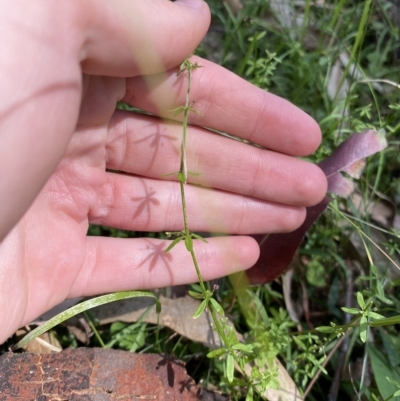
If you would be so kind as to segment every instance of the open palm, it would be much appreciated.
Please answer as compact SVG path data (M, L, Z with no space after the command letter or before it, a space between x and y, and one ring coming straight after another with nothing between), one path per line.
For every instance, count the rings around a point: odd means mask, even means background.
M173 173L179 169L179 149L182 132L181 124L170 110L185 103L186 81L185 74L177 75L176 62L169 61L168 71L150 75L132 74L133 78L113 77L97 74L75 75L76 86L70 95L72 106L63 114L56 115L55 121L69 118L75 128L70 136L64 135L65 146L53 172L21 220L4 239L0 247L0 281L2 285L0 308L9 326L1 335L0 342L19 327L69 297L86 296L121 290L153 288L196 281L196 274L184 246L179 245L167 254L163 252L170 242L146 238L131 239L87 237L89 223L140 231L178 231L183 229L182 209L178 183ZM289 231L298 227L304 219L304 207L319 202L326 190L325 176L317 167L293 157L305 155L315 150L320 140L320 131L315 122L303 112L284 100L260 90L220 67L205 60L196 59L203 67L194 73L191 97L199 114L191 113L187 147L188 169L198 174L189 176L187 188L188 219L191 230L238 234L232 237L210 238L208 245L196 240L195 247L203 277L206 280L248 268L257 261L259 250L257 243L245 234ZM148 111L153 115L136 114L114 109L119 100ZM254 147L220 135L201 127L222 131L246 139L263 147ZM42 159L36 159L34 165L46 165L48 156L57 146L50 135ZM20 170L29 177L29 169ZM60 91L70 92L70 87Z

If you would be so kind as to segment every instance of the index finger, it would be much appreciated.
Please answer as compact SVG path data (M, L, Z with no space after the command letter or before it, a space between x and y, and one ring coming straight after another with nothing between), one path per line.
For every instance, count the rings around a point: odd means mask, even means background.
M199 113L189 112L189 123L229 133L265 147L288 155L301 156L308 155L317 149L321 140L321 131L314 119L300 109L284 99L258 88L224 68L204 59L192 56L191 61L196 62L203 67L192 72L191 79L190 102ZM131 78L127 80L127 91L123 100L131 105L163 117L178 120L182 119L182 115L176 116L172 110L185 104L187 88L187 73L177 75L177 68L161 74Z

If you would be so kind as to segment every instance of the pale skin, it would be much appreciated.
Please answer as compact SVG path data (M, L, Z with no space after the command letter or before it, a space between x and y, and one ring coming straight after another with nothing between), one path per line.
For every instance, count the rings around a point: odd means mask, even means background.
M117 239L86 236L89 223L139 231L177 231L183 228L179 187L175 176L164 176L179 169L179 147L182 129L180 124L157 116L178 120L170 110L184 104L186 87L184 74L177 76L179 64L194 51L208 29L210 14L206 3L191 1L185 5L162 0L57 0L11 0L0 5L0 67L2 72L0 82L0 157L3 167L0 173L0 309L1 313L0 344L19 328L67 298L125 290L155 288L198 281L184 244L177 245L167 256L161 251L170 243L149 239ZM317 150L321 136L317 122L287 101L259 89L211 62L193 57L203 68L193 72L191 98L201 115L191 114L187 148L188 169L201 174L189 177L186 187L189 225L192 230L232 233L237 235L209 239L209 245L195 240L195 249L204 280L209 280L251 267L259 256L259 246L248 234L292 231L303 222L306 207L318 203L326 193L326 180L319 168L298 158ZM262 145L265 151L213 134L200 126L227 132ZM151 112L154 118L114 110L119 100Z

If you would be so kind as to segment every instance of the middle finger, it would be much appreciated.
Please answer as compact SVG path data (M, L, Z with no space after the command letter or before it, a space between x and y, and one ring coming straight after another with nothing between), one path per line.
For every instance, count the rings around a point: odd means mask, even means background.
M326 179L322 171L314 164L286 155L252 146L214 133L199 127L189 126L186 148L188 171L195 174L189 174L188 179L189 183L231 192L276 203L298 206L310 206L319 202L326 193ZM107 168L145 177L167 180L176 180L176 173L179 169L180 161L180 144L182 136L182 124L163 120L155 117L120 111L116 111L110 124L107 142Z

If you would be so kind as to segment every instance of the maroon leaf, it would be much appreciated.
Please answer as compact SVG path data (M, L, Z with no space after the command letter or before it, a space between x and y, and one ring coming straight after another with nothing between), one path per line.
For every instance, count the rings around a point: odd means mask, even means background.
M340 172L343 172L354 178L359 178L365 165L365 158L374 154L384 149L387 145L384 135L384 133L370 130L360 134L354 134L341 144L338 147L329 157L319 163L319 167L323 170L328 180L328 192L334 193L342 197L347 197L353 192L354 188L353 182L343 176Z
M260 257L254 266L247 271L247 276L250 284L257 285L272 281L287 270L294 255L301 243L307 231L326 208L331 200L327 195L320 203L306 209L306 218L301 227L290 233L263 235L253 235L260 245ZM329 157L318 164L327 176L328 184L328 192L334 193L342 197L347 197L354 191L354 183L340 173L343 172L354 178L359 178L365 165L365 158L383 150L387 145L383 133L370 130L363 133L355 133L340 145Z

